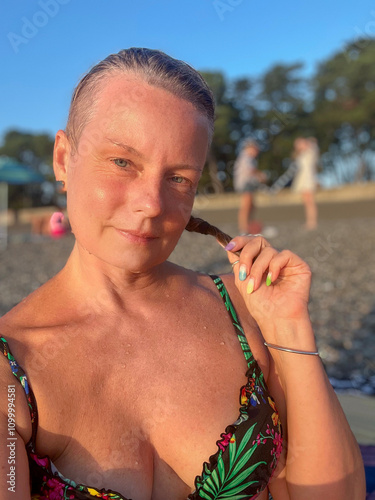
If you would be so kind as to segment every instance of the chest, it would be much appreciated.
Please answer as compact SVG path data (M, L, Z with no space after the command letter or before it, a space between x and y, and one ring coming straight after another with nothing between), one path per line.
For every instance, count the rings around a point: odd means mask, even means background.
M194 489L194 478L202 472L202 463L217 451L216 443L227 426L239 417L241 387L247 382L246 373L247 365L232 323L222 317L219 323L213 315L210 322L188 321L179 315L172 330L161 322L142 324L136 321L109 325L97 323L95 327L67 333L68 342L59 346L55 345L55 357L47 361L44 369L48 376L33 386L39 408L39 425L37 449L39 455L49 455L60 472L76 482L99 488L108 488L121 492L131 498L147 499L184 498Z

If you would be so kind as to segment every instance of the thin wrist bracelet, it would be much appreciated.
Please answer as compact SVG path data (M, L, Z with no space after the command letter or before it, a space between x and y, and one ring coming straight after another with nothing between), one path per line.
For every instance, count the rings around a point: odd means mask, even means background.
M307 351L295 350L283 347L265 342L264 343L264 344L266 347L274 349L291 353L307 355L312 355L319 356L319 352L317 351Z

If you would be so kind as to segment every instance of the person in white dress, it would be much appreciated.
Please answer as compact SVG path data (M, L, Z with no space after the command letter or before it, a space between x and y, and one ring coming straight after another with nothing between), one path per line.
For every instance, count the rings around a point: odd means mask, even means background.
M318 212L315 197L315 192L317 188L317 167L319 156L319 149L315 138L297 138L294 143L295 161L297 165L297 171L292 186L293 191L301 193L305 209L305 228L311 231L317 227L318 217Z

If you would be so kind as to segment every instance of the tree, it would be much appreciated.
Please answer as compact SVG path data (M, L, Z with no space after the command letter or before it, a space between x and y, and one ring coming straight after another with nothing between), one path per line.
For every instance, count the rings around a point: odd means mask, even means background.
M47 203L51 202L54 194L54 188L52 184L54 179L52 165L52 160L54 141L48 134L37 134L27 133L16 130L10 130L4 136L3 143L0 147L0 155L5 155L33 168L43 174L46 178L50 180L50 184L46 183L43 191L40 186L9 186L9 206L12 208L19 208L27 206L36 206L42 203Z
M26 133L16 130L10 130L5 134L2 145L0 148L0 154L8 156L28 165L38 170L44 164L51 166L53 153L54 139L47 134L38 134Z
M271 182L280 176L288 165L288 159L292 150L294 139L299 135L313 133L309 124L309 114L306 110L306 102L309 96L308 83L300 74L303 69L303 63L293 64L276 64L260 77L257 83L258 91L255 99L256 105L255 124L255 136L262 145L263 152L260 156L259 161L260 168L268 173Z
M324 153L323 157L325 169L330 169L338 181L345 182L375 178L375 171L371 169L372 163L368 152L375 150L374 133L375 129L375 39L363 39L360 43L356 41L348 44L345 49L338 52L326 61L320 64L313 81L315 95L314 100L314 110L311 117L319 142Z
M217 193L222 192L226 189L231 188L232 182L230 169L236 156L236 148L238 141L243 135L242 126L245 121L241 117L241 108L238 104L236 96L241 91L235 88L233 90L228 84L224 76L221 72L203 72L202 75L211 89L214 95L216 107L216 112L215 129L211 147L208 155L207 168L202 177L200 188L205 192L213 192Z

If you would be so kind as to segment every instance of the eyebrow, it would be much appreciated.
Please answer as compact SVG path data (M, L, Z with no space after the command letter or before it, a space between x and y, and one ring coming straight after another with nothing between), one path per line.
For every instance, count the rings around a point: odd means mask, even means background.
M112 139L108 138L105 139L110 142L116 146L120 147L125 150L129 153L131 153L140 158L143 159L144 157L139 151L132 147L122 143L123 142L116 141Z
M110 138L106 138L106 140L110 142L116 146L120 147L126 151L133 154L139 158L142 159L146 158L139 151L134 148L123 143L118 141L116 141ZM201 174L203 169L198 166L195 166L187 164L183 164L179 165L174 166L177 168L196 171Z

